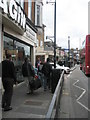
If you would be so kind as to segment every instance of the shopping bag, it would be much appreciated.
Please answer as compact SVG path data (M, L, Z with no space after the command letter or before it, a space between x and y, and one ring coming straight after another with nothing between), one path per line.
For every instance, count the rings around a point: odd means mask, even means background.
M41 87L41 82L39 78L35 79L35 84L34 82L35 87L35 91L36 90Z
M36 90L42 86L41 82L42 81L38 78L34 79L31 79L29 82L30 88L34 90Z
M33 79L29 81L29 84L31 89L35 89L35 80Z

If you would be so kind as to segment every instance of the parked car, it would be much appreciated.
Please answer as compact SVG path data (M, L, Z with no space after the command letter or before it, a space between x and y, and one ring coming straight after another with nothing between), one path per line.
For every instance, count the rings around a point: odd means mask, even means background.
M65 71L65 73L68 73L66 74L70 73L70 68L69 67L61 66L58 64L56 64L56 69L61 69ZM49 63L52 65L52 69L54 69L54 63Z

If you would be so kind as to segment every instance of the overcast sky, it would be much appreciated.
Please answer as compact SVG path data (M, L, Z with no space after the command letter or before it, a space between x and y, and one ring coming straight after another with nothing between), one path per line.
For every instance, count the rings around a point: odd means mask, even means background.
M56 43L63 48L68 48L68 36L70 36L70 48L80 48L81 46L82 41L86 38L85 37L88 33L88 4L89 0L56 0ZM50 4L52 3L46 4L46 2L47 0L43 0L44 1L43 10L43 22L46 26L45 31L45 35L48 36L53 36L54 34L54 5ZM53 1L55 0L48 0L48 1L48 2Z

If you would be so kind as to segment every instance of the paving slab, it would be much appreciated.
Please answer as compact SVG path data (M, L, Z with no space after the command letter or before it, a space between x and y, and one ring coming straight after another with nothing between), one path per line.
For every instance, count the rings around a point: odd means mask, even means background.
M43 88L44 87L42 87L37 90L35 90L33 94L31 94L27 95L26 92L26 87L24 81L23 83L19 85L14 87L14 91L12 101L12 105L13 109L7 112L2 111L2 118L45 118L45 116L48 110L51 100L53 95L50 90L44 91Z

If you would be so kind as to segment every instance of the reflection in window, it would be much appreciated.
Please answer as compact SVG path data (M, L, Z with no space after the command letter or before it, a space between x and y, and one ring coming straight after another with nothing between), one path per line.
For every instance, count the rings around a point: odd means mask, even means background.
M3 46L4 45L3 55L3 59L7 58L6 57L6 54L10 53L11 55L13 51L13 43L12 39L8 38L4 36L3 38L4 40Z
M4 50L3 54L4 60L7 53L10 53L12 55L13 61L23 61L25 57L26 56L30 57L30 46L24 44L12 39L5 36L3 37L4 41Z
M12 39L8 37L4 36L3 37L3 44L4 42L3 46L4 44L3 49L4 47L3 52L3 59L6 59L6 57L5 57L7 53L10 53L12 55L12 59L14 63L15 67L16 74L17 80L18 82L23 81L22 70L22 65L25 57L28 56L29 59L30 57L30 46L27 45L19 42L15 40L15 38Z

